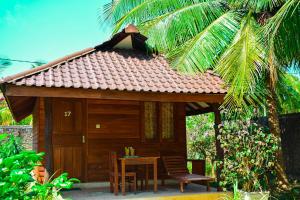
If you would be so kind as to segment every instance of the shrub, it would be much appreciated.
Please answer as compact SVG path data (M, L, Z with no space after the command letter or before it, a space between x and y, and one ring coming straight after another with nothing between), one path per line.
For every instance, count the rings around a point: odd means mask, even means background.
M65 189L70 189L72 186L74 181L77 181L77 179L68 179L67 174L63 174L57 178L44 184L41 184L32 178L31 173L35 166L38 166L43 157L44 153L37 153L33 151L24 150L20 143L20 139L12 135L5 134L1 134L0 137L0 199L10 200L11 199L53 199L59 196L59 190L64 188Z
M187 126L187 145L188 157L191 159L206 159L206 174L214 177L214 171L215 167L214 163L216 154L215 142L214 119L214 115L211 113L208 114L188 117L186 122Z
M226 121L220 125L220 135L218 139L220 139L221 145L224 150L224 160L222 173L221 175L222 179L221 185L224 187L231 187L237 179L241 188L241 189L248 192L269 190L270 184L269 179L274 173L274 163L276 160L276 153L279 148L277 138L272 135L267 128L251 122L250 120L237 120L233 121Z

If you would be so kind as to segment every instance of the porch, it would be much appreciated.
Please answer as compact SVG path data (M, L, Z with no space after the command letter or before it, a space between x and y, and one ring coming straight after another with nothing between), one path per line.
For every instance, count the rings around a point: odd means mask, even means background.
M211 192L207 192L205 186L191 183L186 186L184 193L181 193L178 188L178 182L171 180L166 180L166 184L164 186L158 185L158 192L154 193L153 194L153 190L145 191L138 190L136 194L132 192L126 193L126 196L120 195L116 196L110 193L109 186L109 182L93 182L76 184L73 190L67 191L62 192L64 198L70 198L74 200L81 199L92 200L101 199L106 200L129 199L136 199L134 200L143 199L157 199L166 200L170 199L187 200L191 200L195 199L200 200L216 200L226 196L228 194L221 192L217 192L217 188L211 188Z

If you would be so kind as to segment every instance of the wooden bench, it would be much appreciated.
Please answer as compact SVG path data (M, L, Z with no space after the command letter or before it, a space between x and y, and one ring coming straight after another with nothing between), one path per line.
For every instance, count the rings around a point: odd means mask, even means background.
M210 191L210 187L209 182L213 181L214 179L210 177L205 176L196 174L190 174L188 171L185 158L182 156L164 156L163 158L162 156L163 163L168 176L179 181L180 189L181 192L185 191L184 190L184 185L192 182L193 181L201 181L205 182L207 187L207 191Z

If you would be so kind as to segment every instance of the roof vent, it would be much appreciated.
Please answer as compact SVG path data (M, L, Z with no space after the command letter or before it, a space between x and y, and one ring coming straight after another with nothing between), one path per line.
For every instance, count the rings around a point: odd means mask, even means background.
M129 24L125 29L125 33L139 33L139 31L136 26L132 25L134 24Z
M124 30L125 34L129 34L127 36L120 41L115 45L114 46L113 48L122 49L133 49L133 47L132 34L136 34L139 33L138 29L133 24L129 24Z
M111 39L95 47L95 49L99 49L103 50L110 49L136 49L144 51L146 51L146 47L145 42L147 39L147 37L141 34L137 28L137 27L132 24L130 24L127 26L121 31L113 35Z

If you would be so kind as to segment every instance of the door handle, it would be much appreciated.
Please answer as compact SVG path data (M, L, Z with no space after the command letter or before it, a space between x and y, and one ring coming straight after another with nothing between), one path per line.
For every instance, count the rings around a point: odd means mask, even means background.
M82 143L85 143L85 136L83 134L82 139Z

